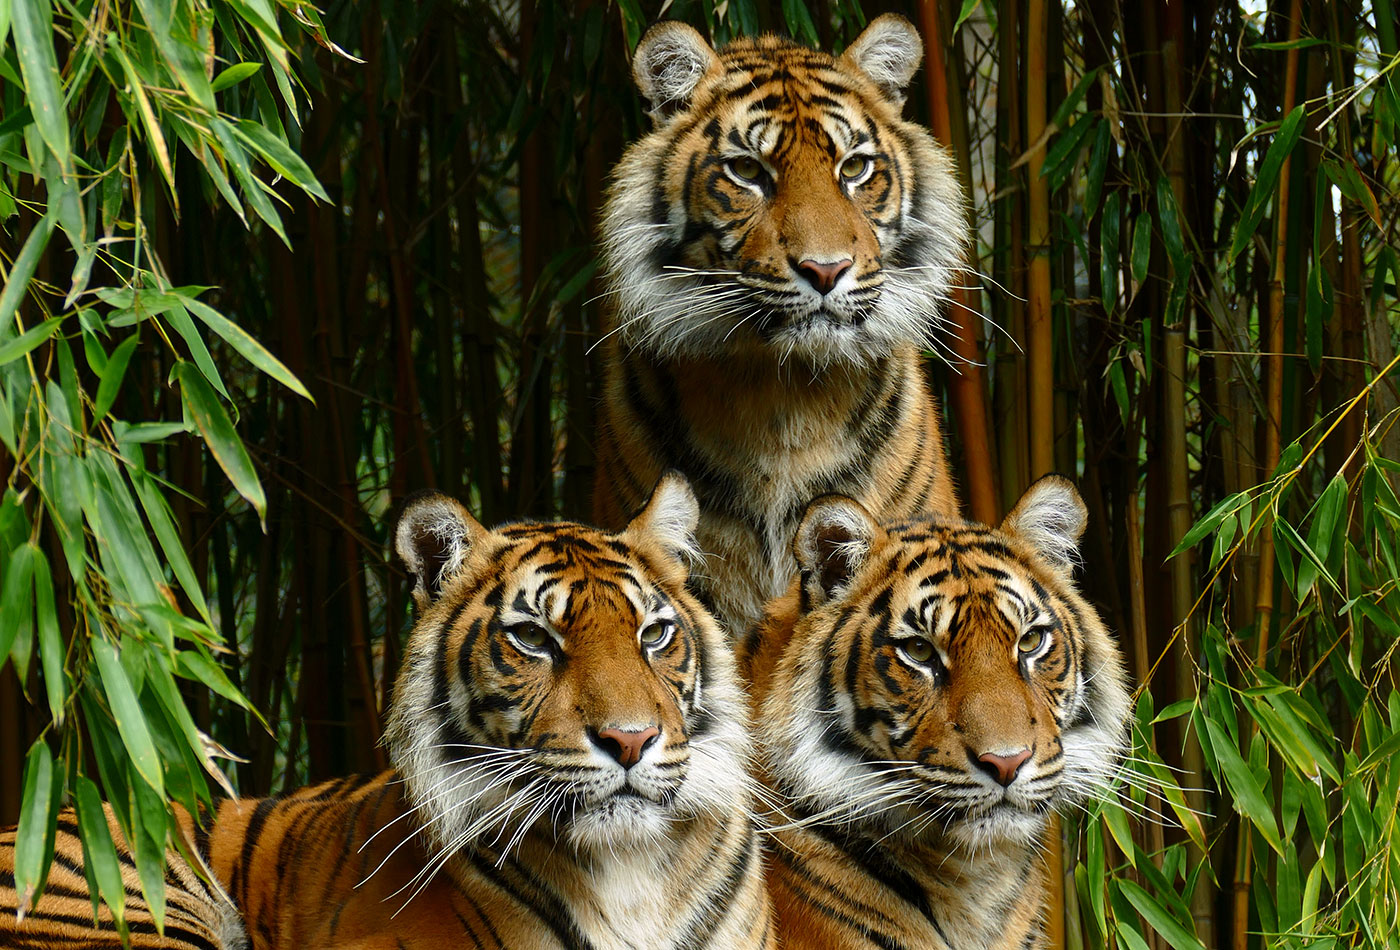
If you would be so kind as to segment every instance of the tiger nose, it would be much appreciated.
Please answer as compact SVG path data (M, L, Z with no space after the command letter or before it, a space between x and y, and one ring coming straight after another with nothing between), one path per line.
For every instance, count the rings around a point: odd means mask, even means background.
M841 275L853 266L853 260L845 259L831 263L824 263L809 259L798 262L797 267L798 273L823 295L830 293L834 288Z
M977 763L981 768L995 779L1004 787L1009 786L1015 779L1022 765L1030 758L1032 753L1028 747L1018 752L1008 755L998 755L990 752L984 753L977 757Z
M623 729L615 727L606 728L590 734L592 742L626 768L630 768L638 763L645 752L661 733L656 726L648 726L641 729Z

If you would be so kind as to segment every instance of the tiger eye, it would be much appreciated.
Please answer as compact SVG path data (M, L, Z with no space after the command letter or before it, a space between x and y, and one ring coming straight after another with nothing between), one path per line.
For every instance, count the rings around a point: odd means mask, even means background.
M867 170L872 161L866 156L851 156L840 165L840 174L844 179L853 180L861 177Z
M1022 635L1018 643L1018 648L1021 653L1026 654L1034 652L1040 648L1044 641L1046 635L1043 629L1036 628L1028 631Z
M935 653L935 648L931 641L921 637L916 637L903 642L902 646L906 654L913 660L920 663L925 663L931 660Z
M644 646L657 647L669 639L674 629L674 624L666 620L656 620L643 628L639 636L640 641Z
M728 166L731 172L740 179L747 181L757 181L763 173L763 167L759 161L749 156L740 156L729 161Z
M541 625L530 622L525 622L508 628L512 636L527 647L538 648L543 648L549 643L550 637L548 633Z

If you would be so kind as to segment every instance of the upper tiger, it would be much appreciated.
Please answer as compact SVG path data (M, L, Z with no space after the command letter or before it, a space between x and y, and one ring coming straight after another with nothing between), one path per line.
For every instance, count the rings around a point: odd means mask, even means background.
M918 32L900 16L877 17L839 58L774 36L737 40L717 52L686 24L662 22L643 36L632 69L656 128L627 151L615 172L603 222L603 265L615 303L599 438L595 514L604 524L620 525L661 471L675 466L692 480L701 504L700 547L712 555L703 587L730 627L745 629L792 578L786 549L806 500L833 491L855 497L882 518L957 510L933 400L923 377L922 356L946 318L940 313L966 244L965 206L952 165L927 130L900 117L905 89L922 59Z

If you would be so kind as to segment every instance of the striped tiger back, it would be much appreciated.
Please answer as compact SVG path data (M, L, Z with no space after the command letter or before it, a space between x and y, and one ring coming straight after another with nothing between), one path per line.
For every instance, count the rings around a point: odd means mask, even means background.
M94 921L94 907L84 866L77 818L73 809L64 809L58 814L54 859L43 893L31 911L18 921L14 910L20 905L14 878L16 829L0 830L0 947L13 950L114 950L123 947L110 910L104 903ZM174 849L167 853L166 906L163 932L158 931L141 887L137 866L111 807L106 812L126 895L124 917L132 949L161 948L168 950L245 950L248 946L237 910L221 890L203 881ZM193 845L195 829L187 813L177 810L179 833Z
M1123 752L1130 703L1120 651L1095 612L1075 589L1071 570L1086 511L1069 481L1051 475L1032 486L998 530L952 519L922 519L881 525L856 501L835 495L813 501L793 542L801 578L745 643L741 662L749 677L763 780L776 800L767 860L769 887L784 948L861 948L958 950L1042 947L1045 886L1037 857L1051 812L1109 792Z
M632 68L656 128L629 148L615 170L602 226L603 268L615 306L606 348L604 397L598 427L594 515L601 525L618 526L644 501L649 485L669 467L686 473L702 505L698 541L710 557L696 585L736 636L757 621L767 600L784 592L793 575L787 549L805 502L819 494L836 491L857 499L881 517L905 517L926 511L955 515L958 506L943 451L939 414L924 377L922 350L937 346L950 285L967 243L964 202L949 160L926 129L901 118L904 91L923 55L917 30L900 16L877 17L839 58L772 36L736 40L716 53L692 28L675 22L653 26L638 46Z

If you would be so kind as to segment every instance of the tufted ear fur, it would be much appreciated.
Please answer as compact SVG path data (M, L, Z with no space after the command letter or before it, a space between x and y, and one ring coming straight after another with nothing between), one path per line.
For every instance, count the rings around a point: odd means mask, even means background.
M688 106L692 94L705 74L719 63L718 56L698 31L687 24L666 20L653 26L642 36L633 58L633 79L640 93L647 101L647 110L655 126L661 127L675 114Z
M419 610L423 610L437 600L446 584L462 569L472 548L483 540L488 532L458 501L442 493L428 492L410 498L405 504L393 531L395 551L414 577L412 595Z
M905 90L923 60L923 44L918 31L910 21L898 14L886 13L873 20L841 56L842 61L861 70L873 80L887 99L901 105L905 99Z
M884 535L884 531L864 507L849 497L834 494L819 497L809 504L798 527L793 548L800 569L805 600L814 606L846 593L849 583L866 562L871 552Z
M676 560L688 566L699 561L702 557L693 536L699 521L699 505L690 484L682 474L674 470L669 470L661 476L644 508L631 521L623 533L627 537L639 541L649 540L658 545Z
M1001 530L1019 537L1031 545L1043 559L1059 570L1071 570L1079 561L1078 542L1087 524L1087 510L1073 483L1065 477L1053 474L1044 476L1031 485L1002 523Z

